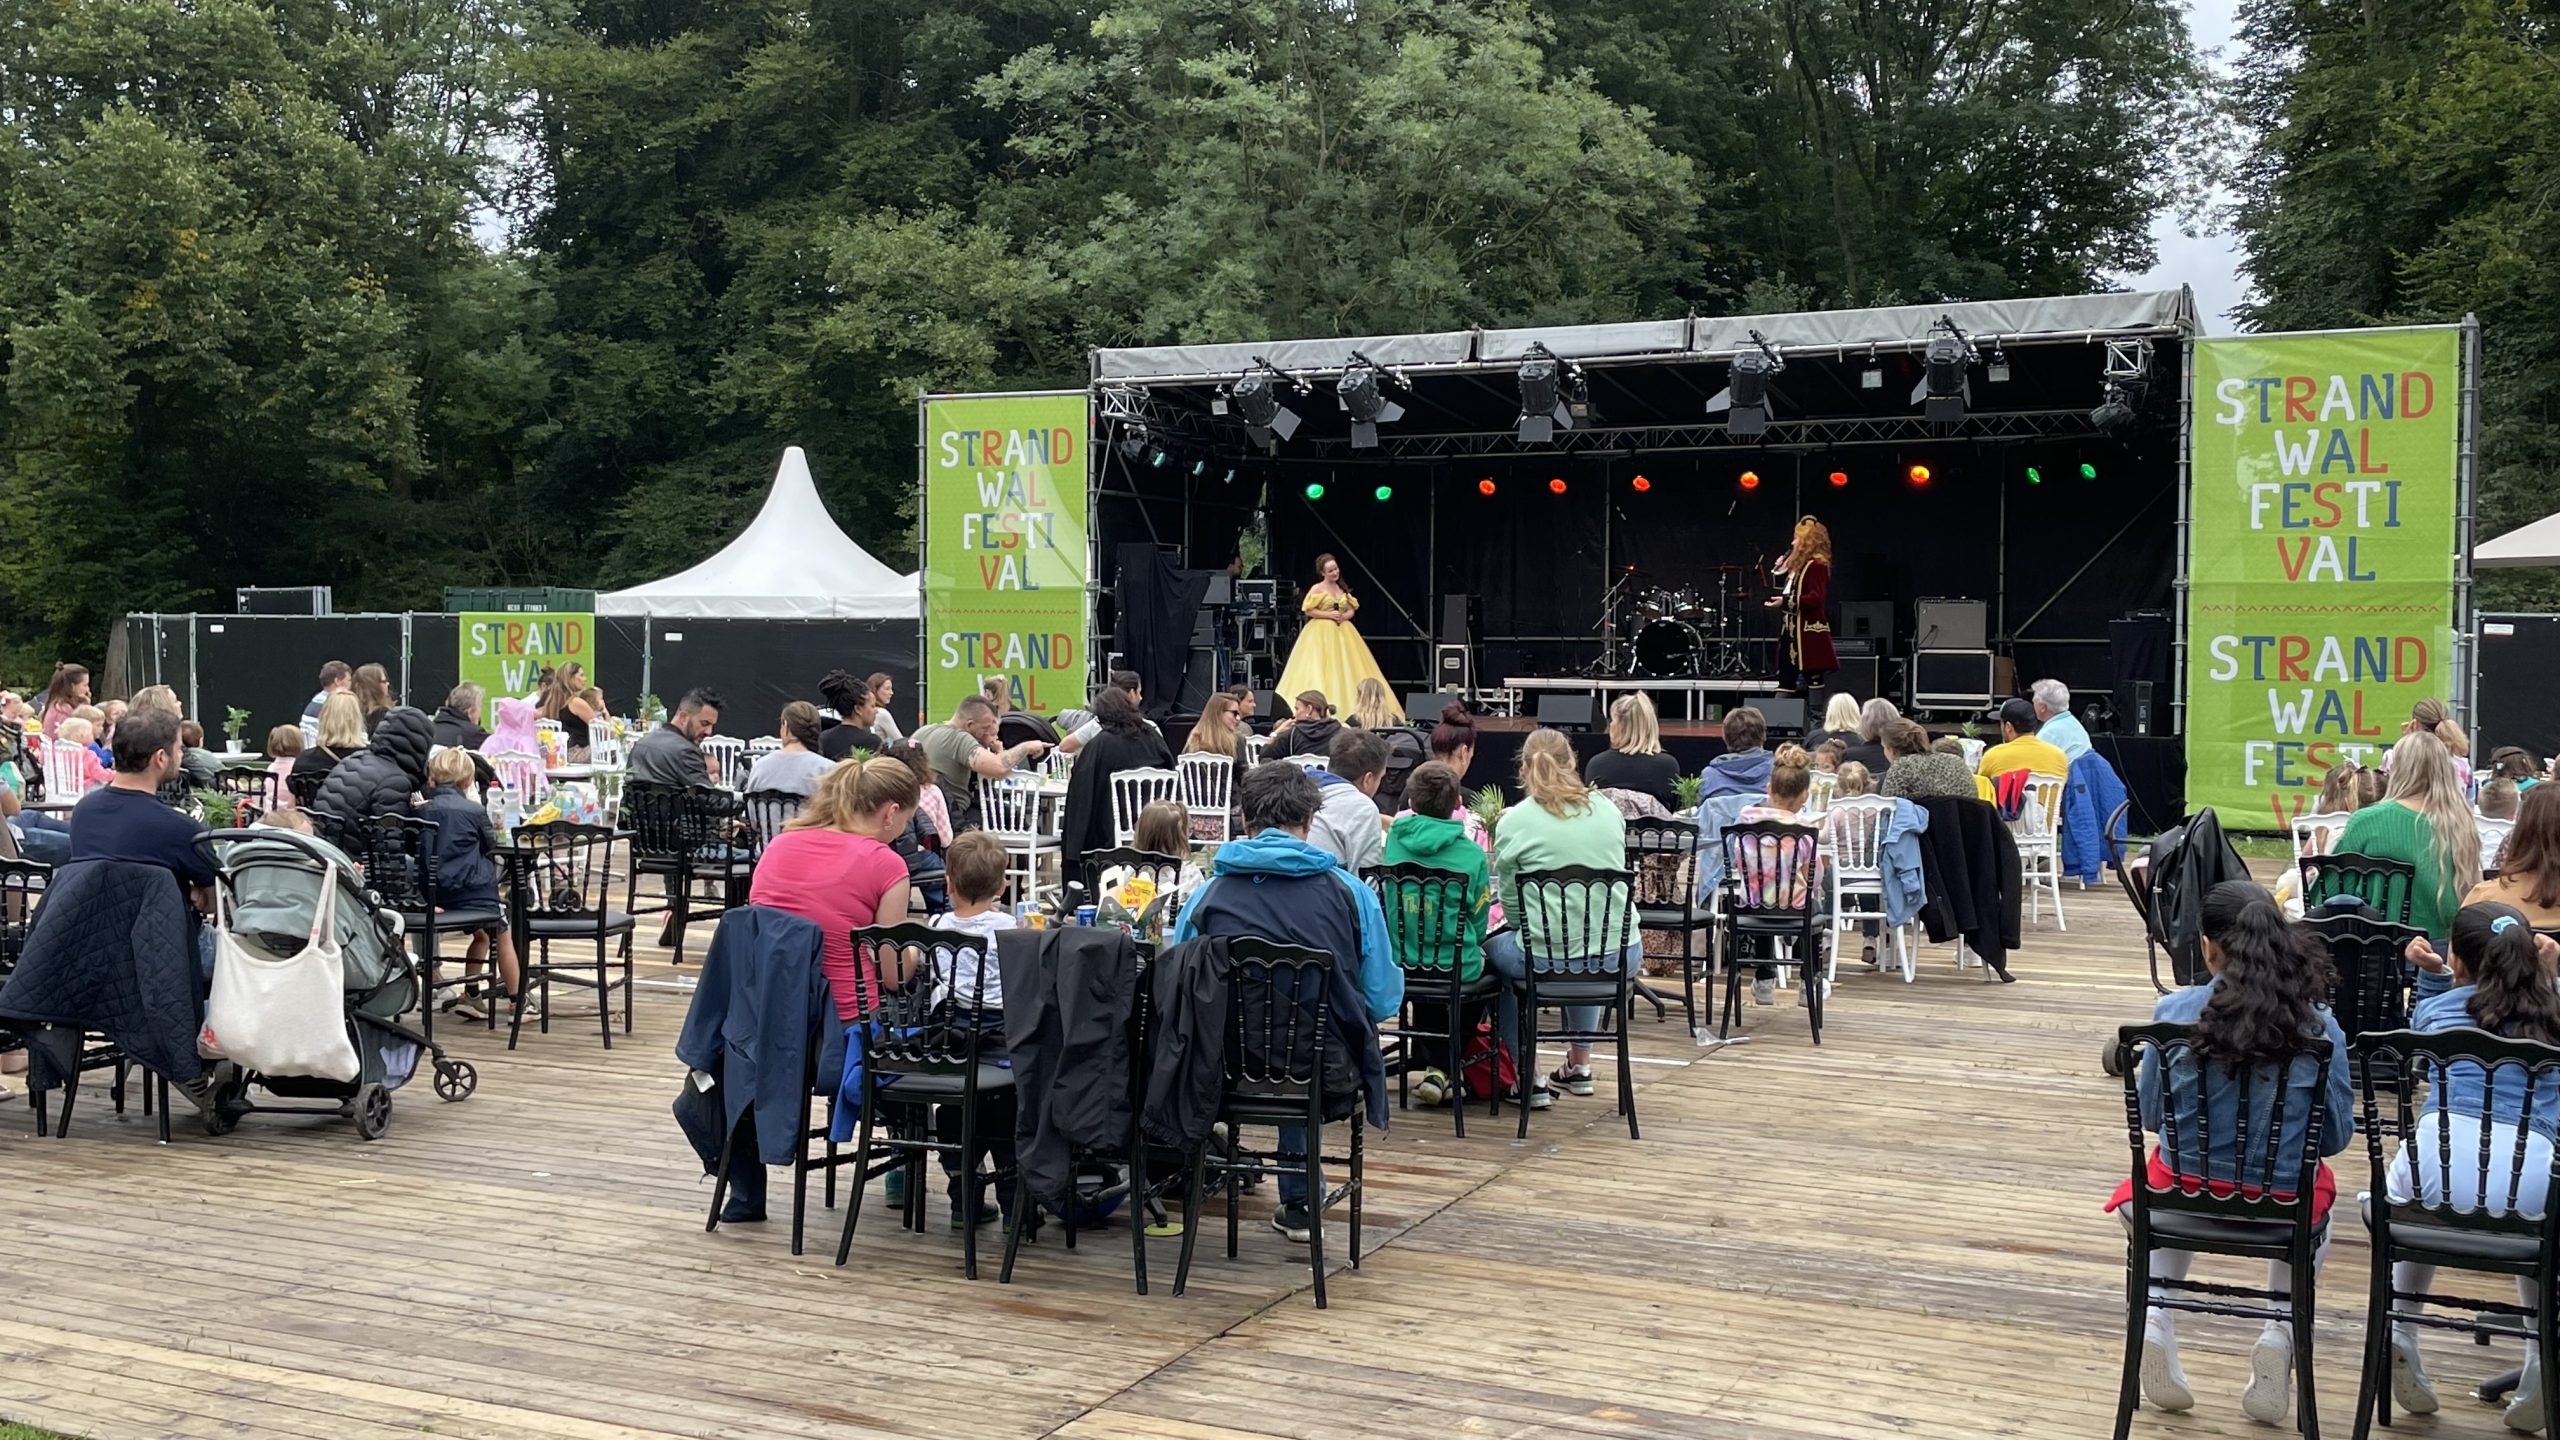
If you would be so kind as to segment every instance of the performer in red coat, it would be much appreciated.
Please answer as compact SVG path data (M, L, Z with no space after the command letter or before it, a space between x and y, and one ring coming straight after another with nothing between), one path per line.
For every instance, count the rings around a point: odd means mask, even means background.
M1780 652L1780 681L1792 693L1808 695L1837 666L1827 608L1833 549L1827 529L1815 516L1806 515L1795 528L1791 550L1777 560L1772 570L1782 592L1767 603L1782 610L1783 625Z

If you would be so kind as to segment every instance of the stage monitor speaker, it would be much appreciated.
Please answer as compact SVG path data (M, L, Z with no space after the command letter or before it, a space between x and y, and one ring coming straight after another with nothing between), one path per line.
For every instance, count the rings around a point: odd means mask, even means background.
M2139 612L2108 622L2110 679L2118 725L2136 734L2165 733L2168 719L2162 705L2168 688L2172 625L2164 612ZM2143 703L2147 692L2150 704Z
M1914 601L1913 650L1962 651L1987 650L1987 605L1977 600L1928 597Z
M1595 722L1597 707L1595 698L1588 694L1563 694L1547 692L1541 694L1537 702L1535 719L1542 726L1563 729L1589 730Z
M1839 607L1839 623L1834 633L1835 644L1844 648L1861 642L1870 647L1868 654L1887 654L1891 648L1894 606L1890 600L1879 601L1843 601ZM1873 694L1872 687L1864 693Z
M1770 738L1800 739L1805 732L1807 723L1807 703L1801 698L1790 696L1767 696L1751 702L1764 716L1767 732Z
M1473 691L1470 660L1471 647L1465 644L1444 643L1434 646L1434 681L1440 690L1463 695Z
M1403 697L1406 716L1409 722L1422 726L1432 726L1438 723L1444 709L1452 705L1463 705L1464 701L1462 694L1451 692L1410 692Z
M2474 753L2485 757L2498 746L2518 745L2540 759L2560 752L2560 669L2550 662L2560 651L2560 615L2490 614L2480 616L2478 627L2478 679Z
M1275 691L1267 689L1255 689L1254 694L1255 711L1244 718L1253 719L1268 719L1275 722L1291 713L1292 707L1286 707L1281 704Z
M1481 596L1473 594L1447 594L1442 597L1438 642L1450 645L1473 645L1479 641L1483 629Z
M1201 603L1210 607L1224 607L1234 603L1234 577L1224 570L1210 572L1208 584Z
M1861 703L1884 694L1882 675L1883 660L1876 654L1858 655L1841 654L1837 658L1837 667L1827 679L1815 698L1826 706L1832 695L1844 693Z
M1223 688L1223 678L1218 663L1218 653L1214 646L1195 645L1191 649L1175 708L1180 713L1197 715L1204 708L1208 697Z
M1988 707L1994 694L1994 657L1985 650L1915 650L1911 675L1911 705L1913 709L1945 711L1980 711Z

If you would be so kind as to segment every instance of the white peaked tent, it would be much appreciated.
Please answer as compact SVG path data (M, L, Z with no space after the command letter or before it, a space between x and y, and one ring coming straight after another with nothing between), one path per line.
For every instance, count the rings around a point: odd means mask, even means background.
M2475 568L2514 568L2540 566L2560 566L2560 514L2553 514L2478 545L2473 550L2472 563Z
M869 554L836 524L815 489L803 449L788 446L760 512L741 534L713 556L675 575L596 598L598 615L710 618L826 619L917 619L921 609L916 575L898 573Z

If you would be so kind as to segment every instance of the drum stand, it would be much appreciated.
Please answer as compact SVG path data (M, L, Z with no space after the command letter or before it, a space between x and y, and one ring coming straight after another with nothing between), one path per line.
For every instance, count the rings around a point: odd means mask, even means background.
M1600 621L1592 629L1603 636L1603 648L1600 657L1583 667L1579 673L1588 678L1616 679L1626 674L1619 655L1619 627L1616 622L1621 594L1640 572L1632 565L1623 569L1602 597L1599 606Z

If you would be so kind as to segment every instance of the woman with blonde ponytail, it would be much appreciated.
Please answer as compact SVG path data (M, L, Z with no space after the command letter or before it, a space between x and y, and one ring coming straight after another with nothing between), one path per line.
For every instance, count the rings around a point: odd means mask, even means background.
M2339 833L2333 854L2370 856L2410 863L2417 870L2408 922L2443 949L2453 915L2482 875L2479 834L2453 755L2437 734L2422 730L2404 735L2393 747L2388 758L2386 791L2381 802L2356 811ZM2420 973L2416 994L2422 998L2442 992L2449 983L2441 974Z
M2404 734L2428 733L2441 741L2456 760L2468 760L2471 750L2466 733L2453 716L2448 705L2443 701L2431 697L2415 702L2409 722L2404 725Z
M882 757L863 762L843 761L822 777L806 808L763 848L750 890L750 903L786 911L818 923L822 933L822 960L840 1020L856 1020L876 1006L883 981L895 985L903 976L857 975L850 934L857 928L905 920L910 900L907 863L886 842L902 834L918 803L919 785L915 772L902 761Z
M1642 947L1631 931L1623 951L1612 955L1577 955L1590 933L1579 894L1566 896L1558 914L1546 914L1547 905L1523 909L1518 877L1574 865L1616 871L1626 869L1624 818L1614 805L1598 804L1578 773L1572 747L1560 731L1539 728L1527 737L1519 757L1519 782L1527 799L1503 811L1495 830L1495 860L1503 906L1523 934L1524 944L1554 964L1605 975L1641 964ZM1588 1044L1570 1044L1565 1063L1545 1080L1550 1087L1587 1097L1595 1088ZM1575 1007L1565 1010L1566 1025L1582 1032L1598 1028L1599 1007ZM1501 951L1488 947L1486 959L1511 980L1525 979L1525 959L1514 974ZM1621 885L1615 904L1630 904Z

